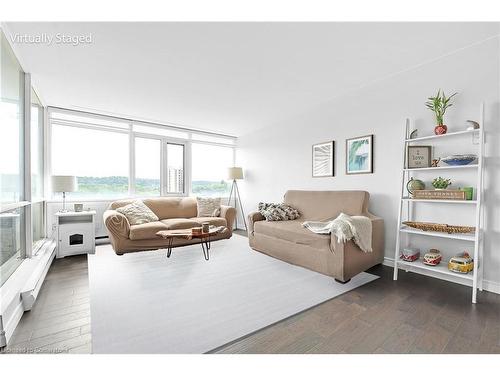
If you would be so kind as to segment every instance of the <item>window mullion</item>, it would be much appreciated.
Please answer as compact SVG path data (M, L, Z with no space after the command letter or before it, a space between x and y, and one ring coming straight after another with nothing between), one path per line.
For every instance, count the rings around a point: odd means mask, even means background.
M129 190L128 192L131 197L135 195L135 183L136 179L135 178L136 174L135 165L135 139L134 135L132 131L132 126L130 123L129 136Z
M24 112L23 116L24 136L24 194L23 200L26 201L31 202L32 195L31 186L31 75L28 73L24 73ZM32 206L30 203L25 209L23 228L25 229L25 257L32 257Z

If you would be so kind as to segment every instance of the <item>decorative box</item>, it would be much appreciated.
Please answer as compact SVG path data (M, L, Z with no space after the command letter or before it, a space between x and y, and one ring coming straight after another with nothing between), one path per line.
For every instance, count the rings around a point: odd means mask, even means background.
M448 265L448 269L453 272L461 273L466 274L472 271L474 266L473 260L467 252L463 252L458 254L450 259Z
M444 189L446 190L414 190L412 197L415 199L432 199L453 200L466 200L466 191L460 190Z
M430 249L429 252L424 255L423 263L427 265L434 266L438 265L441 262L442 258L440 251L436 249Z
M401 253L400 258L401 259L404 261L411 262L413 262L419 259L420 257L420 253L419 249L408 248L404 248Z

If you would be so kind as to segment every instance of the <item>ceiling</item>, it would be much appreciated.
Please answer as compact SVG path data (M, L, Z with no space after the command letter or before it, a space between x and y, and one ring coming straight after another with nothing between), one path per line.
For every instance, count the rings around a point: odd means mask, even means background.
M13 43L25 71L32 72L32 80L45 104L70 108L83 109L219 132L238 136L283 120L358 87L418 65L499 33L498 23L82 23L73 23L6 23L6 31L11 34L55 36L59 33L72 36L92 34L92 43L80 45Z

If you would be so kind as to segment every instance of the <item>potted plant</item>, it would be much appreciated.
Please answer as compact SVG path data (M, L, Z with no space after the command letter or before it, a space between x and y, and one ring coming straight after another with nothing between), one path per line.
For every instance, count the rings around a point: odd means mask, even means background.
M445 93L439 89L435 97L430 97L428 101L425 103L427 108L434 112L437 124L433 132L437 135L441 135L447 133L447 127L444 123L444 116L446 109L452 106L451 100L457 93L452 94L450 97L446 97Z
M451 186L451 180L449 179L445 179L441 177L437 177L439 178L435 178L432 182L432 186L437 190L442 190L446 189L450 184Z

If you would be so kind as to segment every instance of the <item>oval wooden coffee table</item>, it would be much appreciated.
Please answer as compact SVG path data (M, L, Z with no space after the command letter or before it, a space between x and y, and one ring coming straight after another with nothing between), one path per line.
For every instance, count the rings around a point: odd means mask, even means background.
M192 233L191 229L173 230L163 230L156 233L159 236L167 240L167 247L166 245L167 253L167 259L171 256L173 242L175 238L182 238L190 240L195 238L199 238L205 260L209 261L209 252L211 245L211 238L217 234L225 232L228 229L225 227L211 227L208 232Z

